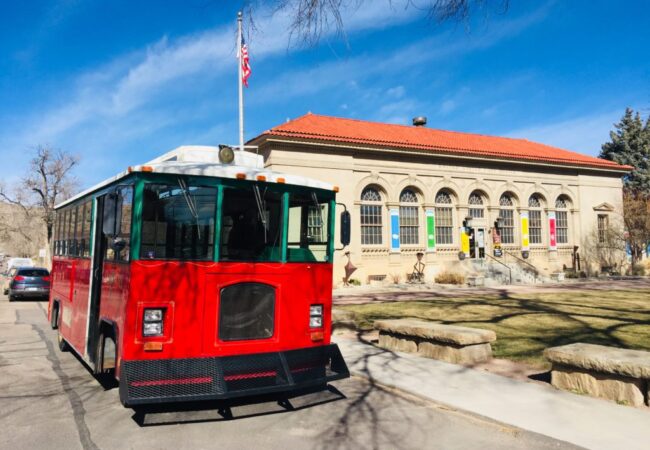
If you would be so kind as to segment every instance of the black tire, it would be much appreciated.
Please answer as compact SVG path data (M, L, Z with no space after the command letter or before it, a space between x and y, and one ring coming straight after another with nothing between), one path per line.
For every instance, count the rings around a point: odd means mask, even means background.
M8 295L8 289L4 289L4 295Z
M60 332L58 335L58 344L60 351L65 352L66 352L70 351L70 347L66 340L65 340L61 334Z
M16 297L12 295L9 295L8 298L9 302L12 302L16 300Z

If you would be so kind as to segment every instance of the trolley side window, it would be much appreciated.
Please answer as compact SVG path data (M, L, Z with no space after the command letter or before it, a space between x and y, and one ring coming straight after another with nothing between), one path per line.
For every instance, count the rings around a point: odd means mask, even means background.
M282 194L268 189L264 184L256 184L245 187L239 188L224 187L222 206L220 260L225 261L281 261L282 224L281 220L282 204Z
M288 243L287 260L294 262L327 262L329 258L329 201L318 196L315 191L303 191L305 192L292 193L290 197L288 225Z
M115 218L115 228L107 237L109 240L104 256L106 261L127 262L130 260L131 227L133 200L133 186L123 186L118 188L115 195L116 200L110 204L106 203L104 207L106 209L111 210L109 214Z
M149 259L212 260L214 252L214 235L216 207L217 188L185 184L183 179L179 178L179 184L149 184L145 186L143 200L141 247L141 259Z

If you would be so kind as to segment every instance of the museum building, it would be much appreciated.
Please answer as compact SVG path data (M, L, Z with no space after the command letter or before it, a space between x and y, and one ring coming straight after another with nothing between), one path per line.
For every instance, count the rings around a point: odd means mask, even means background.
M608 227L622 219L622 177L630 168L613 162L527 140L439 130L426 127L426 118L416 118L413 127L326 116L309 113L264 132L249 142L262 155L269 169L306 176L332 183L339 187L338 201L352 214L352 243L343 250L337 250L334 257L334 282L339 285L345 274L344 267L349 262L357 268L352 277L362 282L409 280L419 262L428 283L441 271L453 271L468 275L479 275L494 267L501 269L497 274L523 268L526 273L536 271L535 278L575 267L581 247L603 239Z

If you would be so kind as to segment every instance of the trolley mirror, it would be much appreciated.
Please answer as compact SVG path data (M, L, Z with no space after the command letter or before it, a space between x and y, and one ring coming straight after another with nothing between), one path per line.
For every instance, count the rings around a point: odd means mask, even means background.
M340 218L340 241L343 246L346 246L350 244L351 226L351 217L350 213L346 210L341 213Z

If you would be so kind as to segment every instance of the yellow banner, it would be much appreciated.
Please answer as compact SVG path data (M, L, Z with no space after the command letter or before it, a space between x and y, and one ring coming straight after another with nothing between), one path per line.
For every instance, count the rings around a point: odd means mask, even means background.
M461 239L461 251L467 255L465 256L469 256L470 250L470 241L469 234L466 232L464 227L461 227L460 237Z
M528 212L521 212L521 239L522 251L529 251L529 217Z

